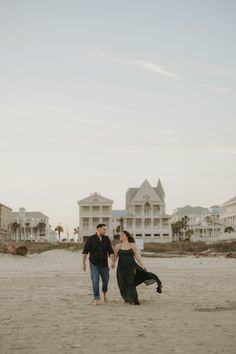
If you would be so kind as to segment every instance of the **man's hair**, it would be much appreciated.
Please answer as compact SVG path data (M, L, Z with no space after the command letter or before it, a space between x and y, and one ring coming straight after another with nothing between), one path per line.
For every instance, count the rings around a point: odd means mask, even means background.
M107 226L105 225L107 224L101 223L97 225L96 229L103 227Z

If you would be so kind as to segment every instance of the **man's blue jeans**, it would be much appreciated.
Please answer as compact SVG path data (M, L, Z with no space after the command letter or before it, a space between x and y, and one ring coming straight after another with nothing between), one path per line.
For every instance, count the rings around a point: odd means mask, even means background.
M99 283L100 277L101 275L102 283L102 292L105 293L106 293L108 289L109 275L109 267L100 267L95 265L90 262L90 270L92 282L94 298L94 300L96 300L100 299Z

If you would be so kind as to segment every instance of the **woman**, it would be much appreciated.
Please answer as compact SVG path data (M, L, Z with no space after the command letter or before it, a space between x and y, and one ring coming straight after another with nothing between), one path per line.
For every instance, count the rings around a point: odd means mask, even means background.
M139 305L138 295L137 293L136 286L144 282L148 285L152 284L157 281L157 292L161 293L162 284L158 277L154 274L146 271L143 263L138 251L134 238L127 231L123 231L120 235L120 243L116 245L114 250L115 258L115 263L118 257L119 258L118 262L117 273L117 280L121 295L125 302L132 304Z

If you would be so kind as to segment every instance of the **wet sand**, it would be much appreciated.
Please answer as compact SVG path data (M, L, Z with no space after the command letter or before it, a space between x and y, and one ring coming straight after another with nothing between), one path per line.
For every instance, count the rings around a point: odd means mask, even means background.
M69 353L88 354L129 353L162 354L177 353L190 354L221 353L232 354L236 351L236 260L222 257L198 258L192 256L180 258L143 258L147 269L158 274L163 283L163 295L156 294L155 284L148 287L143 284L138 287L141 306L124 304L120 297L115 278L115 270L110 271L109 303L96 306L92 305L92 294L89 270L84 274L81 269L81 254L62 250L56 250L38 254L23 257L0 254L0 354L18 354Z

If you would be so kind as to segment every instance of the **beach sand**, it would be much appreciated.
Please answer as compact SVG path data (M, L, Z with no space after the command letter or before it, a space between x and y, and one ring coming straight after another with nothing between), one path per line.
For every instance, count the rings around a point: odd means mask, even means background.
M92 294L89 269L83 274L81 267L81 253L61 250L56 250L39 254L29 255L25 257L0 254L0 354L28 353L32 354L76 353L81 354L136 353L154 354L177 353L192 354L219 353L234 354L236 349L236 260L222 257L207 257L197 258L193 256L178 258L142 258L148 270L157 273L163 282L163 295L158 295L155 290L155 284L147 287L144 283L138 287L141 306L124 304L116 284L115 270L110 270L109 303L96 306L92 306Z

